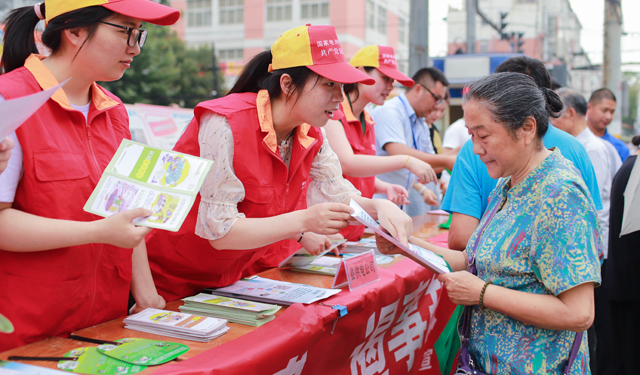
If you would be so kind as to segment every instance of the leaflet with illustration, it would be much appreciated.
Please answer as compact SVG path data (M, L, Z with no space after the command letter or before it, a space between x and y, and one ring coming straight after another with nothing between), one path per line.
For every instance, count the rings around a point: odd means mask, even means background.
M134 224L172 231L178 231L192 206L203 182L212 165L213 161L181 153L154 148L129 140L124 139L102 176L97 186L84 207L85 211L105 217L130 209L142 207L152 211L151 216L134 220Z
M36 366L15 362L0 360L0 375L65 375L69 375L64 372L52 369Z
M206 317L179 312L147 308L141 312L130 316L124 319L125 328L144 332L190 340L203 342L207 342L227 332L229 328L226 324L227 320L210 317Z
M261 302L284 305L290 305L294 303L301 303L308 304L333 296L341 291L337 290L315 287L307 285L273 280L256 276L251 277L242 279L235 283L227 287L211 289L205 289L206 292L218 295L251 300Z
M437 274L446 273L451 271L447 262L440 256L428 250L410 243L408 247L403 244L384 231L382 227L358 204L352 199L349 205L354 209L354 213L350 215L363 224L370 228L377 234L383 237L398 247L404 255L432 271Z
M302 248L285 259L279 264L279 268L288 267L297 267L301 266L308 265L314 261L328 253L347 241L346 239L334 239L330 240L332 245L321 253L317 255L313 255L309 253L306 249Z
M209 294L201 293L197 295L182 299L186 303L178 308L182 312L225 319L231 322L255 326L260 326L276 318L274 314L282 308L280 306L239 299L220 296Z

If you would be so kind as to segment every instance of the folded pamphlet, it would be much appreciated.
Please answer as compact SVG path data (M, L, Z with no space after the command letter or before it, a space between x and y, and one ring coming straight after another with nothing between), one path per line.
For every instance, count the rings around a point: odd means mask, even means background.
M177 232L184 221L194 202L202 184L214 161L181 153L153 148L125 139L121 144L84 207L85 211L101 216L107 217L126 210L142 207L152 211L151 216L138 218L133 221L135 224Z
M260 326L276 318L274 314L282 308L276 305L260 303L251 301L214 295L210 294L201 293L197 295L182 299L186 303L179 307L181 312L213 317L227 320L231 322L255 326Z
M313 255L309 253L306 249L302 248L288 257L279 264L279 268L288 267L297 267L307 265L331 251L338 247L341 244L346 242L346 239L340 239L336 240L330 240L332 244L328 249L317 255Z
M227 320L189 314L185 313L148 308L141 312L124 319L125 328L131 329L154 334L201 342L207 342L227 332L229 328L226 324Z
M350 206L354 209L354 213L350 215L363 224L369 227L377 234L383 237L398 247L404 255L432 271L437 274L450 272L451 270L447 262L440 256L426 249L410 243L408 247L404 245L384 231L382 227L358 204L354 200L350 200Z
M273 280L256 276L242 279L235 283L229 286L221 288L207 289L203 292L234 298L238 298L267 303L282 305L290 305L294 303L300 303L309 304L332 296L340 292L340 290L322 288L301 284Z

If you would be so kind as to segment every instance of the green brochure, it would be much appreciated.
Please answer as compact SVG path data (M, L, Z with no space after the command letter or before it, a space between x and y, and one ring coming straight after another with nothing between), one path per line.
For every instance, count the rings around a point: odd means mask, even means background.
M84 207L85 211L101 216L107 217L118 212L140 207L146 208L153 212L150 217L134 219L134 224L172 231L177 231L181 226L192 206L203 182L212 165L213 161L181 153L153 148L125 139L121 144Z
M121 361L102 354L94 347L81 347L73 350L65 354L65 357L77 357L77 360L63 361L58 361L58 367L59 369L71 372L85 374L116 375L122 375L135 374L144 370L147 366L136 365Z
M123 338L115 341L123 344L119 345L104 344L97 347L98 351L103 354L116 359L133 364L150 366L162 364L172 360L185 353L189 350L188 346L183 344L166 341L134 338Z

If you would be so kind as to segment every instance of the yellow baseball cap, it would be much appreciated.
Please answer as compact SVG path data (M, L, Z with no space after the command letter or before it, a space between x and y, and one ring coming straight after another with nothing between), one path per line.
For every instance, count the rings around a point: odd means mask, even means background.
M416 83L410 78L398 70L395 55L394 48L387 46L371 45L361 48L350 61L350 64L355 67L374 67L387 76L396 80L406 87L412 87Z
M45 5L46 23L60 15L72 11L92 6L102 6L114 12L127 16L139 19L151 23L164 26L173 24L179 19L180 15L179 11L164 5L148 0L45 0Z
M352 83L359 82L369 85L375 84L375 80L348 64L345 58L339 41L333 26L312 26L308 24L284 32L274 43L271 48L272 56L272 63L270 69L275 70L304 66L321 76L339 83Z

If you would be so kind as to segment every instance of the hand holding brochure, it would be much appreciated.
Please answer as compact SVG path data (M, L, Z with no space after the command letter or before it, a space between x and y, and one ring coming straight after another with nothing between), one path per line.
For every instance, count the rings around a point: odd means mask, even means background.
M443 258L428 250L410 243L408 248L400 242L384 231L382 227L358 204L353 200L351 200L350 205L354 210L352 217L373 230L377 234L383 237L398 247L402 251L404 255L432 271L437 274L446 273L450 272L450 269L447 263Z
M124 139L84 207L85 211L105 217L130 209L142 207L153 211L151 216L134 220L135 224L177 232L181 226L192 206L203 182L214 161L176 152L157 149Z

